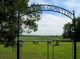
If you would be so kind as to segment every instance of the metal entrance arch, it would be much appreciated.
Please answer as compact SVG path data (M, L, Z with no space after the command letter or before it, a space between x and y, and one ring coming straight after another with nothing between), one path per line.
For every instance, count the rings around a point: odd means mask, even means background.
M60 13L64 15L73 20L74 20L75 14L74 16L74 12L75 11L71 12L63 8L53 5L35 5L37 6L33 5L32 4L31 9L28 9L31 11L27 13L31 13L37 11L51 11ZM34 9L34 10L33 11L33 9Z
M46 5L40 4L42 5L32 5L30 10L29 8L29 11L31 11L27 13L31 13L37 11L50 11L59 13L64 15L71 19L73 23L74 31L74 35L75 33L75 11L74 10L71 12L63 8L53 5ZM74 59L78 59L76 57L77 55L76 48L77 50L76 45L76 43L75 34L73 40L74 44L73 42L74 46L73 48L74 50ZM33 9L34 9L34 10L33 11Z
M32 13L38 11L36 12L46 11L50 11L59 13L64 15L71 19L73 23L74 29L74 34L75 32L75 11L73 9L73 12L71 12L63 8L53 5L32 5L31 7L30 5L29 12L26 14ZM73 42L74 46L73 48L74 50L74 59L78 59L76 57L77 55L76 48L77 50L76 45L76 43L75 34L73 40L74 44ZM20 55L19 50L20 52L19 48L20 50L19 45L19 32L18 34L17 47L17 59L20 59L19 56L20 58L19 53ZM18 29L19 27L19 20L18 22ZM27 11L28 11L28 10L27 9Z

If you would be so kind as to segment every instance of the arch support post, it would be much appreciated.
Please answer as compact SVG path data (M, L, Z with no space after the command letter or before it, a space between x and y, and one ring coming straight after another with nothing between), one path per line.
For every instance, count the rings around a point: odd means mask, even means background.
M77 57L77 49L76 44L76 40L74 40L74 59L77 59L76 55Z
M18 28L17 40L17 59L20 59L20 47L19 36L19 18L20 16L18 12L18 26L17 24Z
M76 37L75 32L75 26L76 28L75 23L76 23L75 16L75 11L73 9L73 17L74 19L73 20L74 32L73 42L74 46L74 59L77 59L77 45L76 47L77 43L75 42L77 42L76 38L75 35Z

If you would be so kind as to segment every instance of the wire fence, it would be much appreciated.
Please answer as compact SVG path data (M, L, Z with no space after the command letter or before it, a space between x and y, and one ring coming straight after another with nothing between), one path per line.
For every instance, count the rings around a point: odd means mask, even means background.
M73 56L74 52L73 54L73 42L68 40L61 40L47 41L46 40L42 41L35 40L33 41L24 41L20 42L20 59L74 59ZM0 59L17 59L17 48L15 47L4 47L4 45L0 45ZM77 42L77 59L79 59L80 57L80 45L79 47L80 43L80 42Z
M36 41L26 41L23 43L23 47L22 45L20 52L21 50L20 54L20 58L23 59L73 59L73 47L72 49L73 43L68 41L64 41L60 42L59 40L59 42L55 41L38 41L34 40Z

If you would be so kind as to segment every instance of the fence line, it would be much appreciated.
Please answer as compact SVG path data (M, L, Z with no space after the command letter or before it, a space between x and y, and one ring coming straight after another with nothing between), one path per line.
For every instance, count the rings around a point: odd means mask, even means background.
M20 41L19 46L19 48L22 50L19 51L20 59L62 59L60 58L65 59L69 59L69 55L67 54L70 54L70 59L74 59L74 55L73 50L74 46L73 48L73 41L71 40L32 40L34 41L30 40L26 41L21 41L20 39L19 43ZM1 45L0 46L0 59L17 59L17 48L15 48L15 49L10 47L6 48ZM59 43L60 43L60 46L57 46L54 44ZM31 49L33 49L33 52L31 52ZM59 51L59 50L61 47L62 49ZM71 51L68 51L69 49ZM32 56L29 56L31 55L32 53ZM57 53L55 52L58 51ZM29 53L30 55L27 54ZM65 55L63 54L66 53ZM79 58L79 53L78 56ZM67 48L68 50L66 50ZM79 48L79 45L78 46ZM63 55L60 55L61 54Z

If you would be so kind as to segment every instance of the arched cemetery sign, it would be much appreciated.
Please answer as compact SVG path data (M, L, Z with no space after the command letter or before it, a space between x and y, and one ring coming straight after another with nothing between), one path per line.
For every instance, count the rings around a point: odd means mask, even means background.
M75 11L71 12L63 8L53 5L35 5L37 6L34 5L32 6L31 7L31 12L40 11L51 11L60 13L64 15L73 20L74 20L74 15L75 17L74 13L74 12ZM34 9L34 10L33 11L33 9Z

